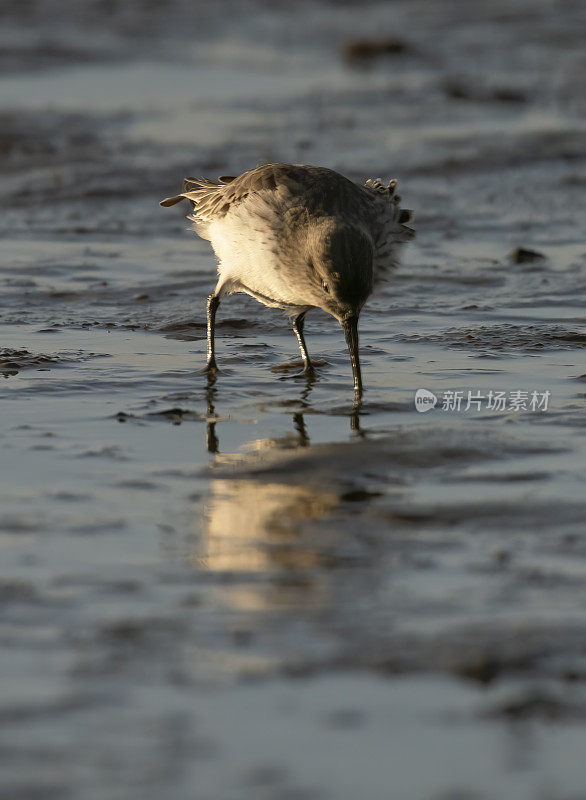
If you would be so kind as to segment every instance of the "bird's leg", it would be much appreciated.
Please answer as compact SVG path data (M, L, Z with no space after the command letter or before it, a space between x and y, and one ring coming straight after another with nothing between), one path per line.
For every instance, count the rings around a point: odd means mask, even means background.
M219 297L213 294L208 297L207 304L207 361L206 368L208 372L217 370L217 366L215 358L215 317L217 309L220 303Z
M216 430L214 398L216 391L214 387L215 379L214 372L210 373L206 395L207 407L206 445L208 452L216 455L219 451L219 442Z
M358 325L358 315L353 315L343 320L343 326L352 366L354 383L355 403L359 405L361 401L363 390L359 354Z
M299 436L299 443L301 447L307 447L309 443L309 436L308 436L304 418L302 413L295 413L293 416L294 426Z
M304 324L306 312L301 312L295 319L293 323L293 329L296 335L304 364L304 372L308 375L314 375L314 369L307 350L304 335Z

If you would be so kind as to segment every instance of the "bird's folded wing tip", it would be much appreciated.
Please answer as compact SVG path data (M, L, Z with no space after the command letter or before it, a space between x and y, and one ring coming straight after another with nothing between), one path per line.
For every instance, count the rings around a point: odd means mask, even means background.
M184 199L184 195L175 196L166 198L160 201L160 206L165 207L170 207L180 202Z

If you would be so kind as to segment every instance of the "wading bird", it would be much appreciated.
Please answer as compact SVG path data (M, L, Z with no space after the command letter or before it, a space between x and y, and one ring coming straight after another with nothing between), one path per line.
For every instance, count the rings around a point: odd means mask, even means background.
M405 224L411 219L411 212L400 208L395 179L386 186L378 179L369 179L362 186L328 168L277 163L257 167L237 177L225 176L218 180L185 178L181 194L161 200L161 206L172 206L186 199L191 203L193 228L202 237L210 241L218 259L218 282L207 302L207 371L217 371L215 355L215 316L222 294L246 293L265 305L283 309L291 319L307 374L313 374L313 368L304 339L304 322L307 312L313 308L320 308L332 315L343 327L351 358L355 395L360 399L362 387L358 340L358 320L361 309L374 288L398 261L400 245L413 238L414 231Z

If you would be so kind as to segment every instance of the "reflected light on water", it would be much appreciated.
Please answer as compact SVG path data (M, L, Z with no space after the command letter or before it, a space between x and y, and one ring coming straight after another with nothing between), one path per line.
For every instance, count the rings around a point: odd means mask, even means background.
M320 565L320 554L307 535L307 522L324 518L338 503L338 494L302 485L287 485L279 483L262 483L248 479L216 479L212 485L209 501L206 505L197 560L199 565L212 570L259 571L308 569Z

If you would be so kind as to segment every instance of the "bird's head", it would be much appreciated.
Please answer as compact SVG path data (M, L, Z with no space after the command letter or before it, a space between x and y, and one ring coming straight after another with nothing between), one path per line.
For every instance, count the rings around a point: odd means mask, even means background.
M311 275L312 292L315 305L329 313L341 323L350 316L358 316L363 306L373 289L373 248L372 241L359 227L327 220L315 229L308 242L307 259Z
M343 327L351 358L356 392L361 394L362 388L358 348L358 317L363 306L373 289L373 242L357 225L343 224L333 220L327 220L315 228L308 241L307 256L313 303L335 317Z

